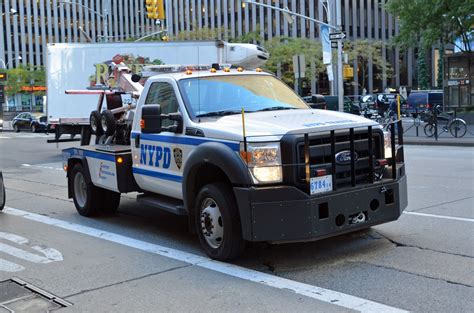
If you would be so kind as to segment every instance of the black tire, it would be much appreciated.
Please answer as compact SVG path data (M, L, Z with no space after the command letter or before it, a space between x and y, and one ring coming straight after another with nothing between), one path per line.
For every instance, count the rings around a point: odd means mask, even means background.
M32 124L31 127L31 131L32 133L36 133L38 130L38 128L36 124Z
M13 126L14 132L19 133L20 131L20 130L17 124L14 124Z
M465 122L459 119L455 119L451 124L449 127L449 130L452 136L457 138L461 138L462 137L466 134L467 130L467 126L466 126Z
M196 197L195 218L195 223L200 242L207 255L213 259L220 260L229 260L240 256L245 248L245 242L242 237L241 223L234 195L230 186L224 183L214 183L203 186ZM205 209L212 208L212 205L208 206L209 200L214 201L215 206L213 208L217 207L218 214L216 228L222 228L222 236L215 238L215 245L209 242L214 231L213 223L215 222Z
M115 133L116 127L116 121L114 115L110 110L107 110L101 113L101 125L104 132L106 136L111 136Z
M424 132L427 137L433 137L435 134L435 125L431 123L429 123L424 126Z
M99 137L103 134L103 130L101 124L101 115L99 111L95 110L96 111L92 111L90 115L90 124L92 133Z
M80 215L88 217L95 215L98 211L101 206L102 201L101 199L100 188L94 186L92 182L88 181L83 165L77 162L74 166L71 172L70 179L70 183L72 187L73 195L73 199L76 209Z
M0 199L0 210L1 212L4 208L6 201L6 192L4 183L2 183L2 186L0 188L2 188L3 194L2 199Z
M101 189L102 199L102 203L100 209L103 212L107 214L112 214L116 212L119 206L120 202L121 194L116 192L111 191L109 190Z

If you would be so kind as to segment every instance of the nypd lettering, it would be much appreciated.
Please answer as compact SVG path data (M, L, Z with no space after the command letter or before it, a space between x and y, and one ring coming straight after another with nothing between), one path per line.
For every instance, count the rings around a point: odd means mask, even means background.
M168 169L170 167L171 159L171 152L170 148L161 146L150 145L146 144L141 144L140 151L140 164Z

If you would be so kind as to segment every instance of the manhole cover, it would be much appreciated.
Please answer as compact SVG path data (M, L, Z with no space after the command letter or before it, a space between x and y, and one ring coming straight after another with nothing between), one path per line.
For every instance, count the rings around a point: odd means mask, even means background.
M15 313L19 312L30 313L45 313L55 311L64 307L71 306L72 304L53 295L43 290L17 278L14 278L6 281L0 282L0 313Z

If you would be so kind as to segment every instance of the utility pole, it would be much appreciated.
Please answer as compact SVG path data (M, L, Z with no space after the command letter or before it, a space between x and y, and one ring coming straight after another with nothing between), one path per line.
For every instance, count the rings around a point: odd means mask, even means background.
M109 39L108 24L109 13L110 7L110 0L105 0L106 2L104 9L103 19L104 19L103 25L104 27L104 42L106 42L107 43Z
M343 112L344 110L344 103L343 98L344 94L343 77L343 73L342 50L342 40L337 40L337 77L338 93L337 91L338 99L338 111ZM342 23L341 0L335 0L336 8L336 14L337 30L342 32Z

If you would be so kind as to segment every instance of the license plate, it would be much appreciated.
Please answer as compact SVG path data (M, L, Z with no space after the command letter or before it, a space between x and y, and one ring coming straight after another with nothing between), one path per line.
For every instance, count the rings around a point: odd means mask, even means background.
M332 181L332 175L326 175L324 176L318 177L314 177L310 179L310 194L312 195L326 192L331 191L333 190Z

